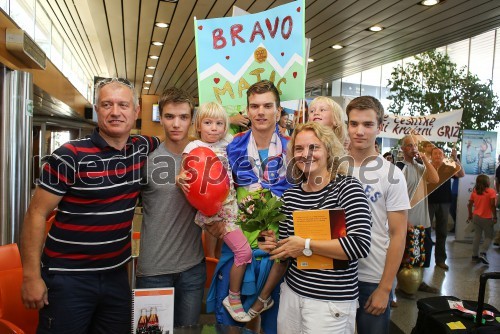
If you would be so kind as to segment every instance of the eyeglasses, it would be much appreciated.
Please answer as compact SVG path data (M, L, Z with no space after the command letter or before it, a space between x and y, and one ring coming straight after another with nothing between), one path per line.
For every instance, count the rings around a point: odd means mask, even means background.
M134 90L134 86L129 80L122 78L115 77L113 78L109 78L103 79L97 82L95 86L95 89L98 90L104 86L111 83L116 82L124 85L128 87L133 90Z

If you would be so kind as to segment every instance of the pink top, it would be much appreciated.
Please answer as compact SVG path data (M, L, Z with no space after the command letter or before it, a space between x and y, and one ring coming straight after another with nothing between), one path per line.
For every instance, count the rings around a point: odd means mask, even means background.
M493 216L492 211L491 200L494 200L496 196L495 192L492 188L488 188L480 195L477 194L475 188L470 197L470 201L473 201L474 207L473 214L486 219L491 219Z

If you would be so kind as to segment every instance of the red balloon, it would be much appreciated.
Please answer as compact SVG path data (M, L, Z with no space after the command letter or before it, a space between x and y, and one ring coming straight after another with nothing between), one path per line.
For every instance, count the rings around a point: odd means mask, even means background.
M206 216L214 216L221 208L223 203L229 194L230 186L229 178L226 169L221 161L210 148L204 147L197 147L190 152L185 158L183 162L183 168L187 171L189 188L189 192L186 192L185 195L190 204Z

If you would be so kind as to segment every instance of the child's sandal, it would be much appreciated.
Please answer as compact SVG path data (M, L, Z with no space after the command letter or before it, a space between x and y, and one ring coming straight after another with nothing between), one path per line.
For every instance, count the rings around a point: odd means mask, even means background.
M270 295L266 300L262 299L259 295L258 300L263 303L263 307L262 310L258 311L253 310L255 309L250 308L247 313L250 318L253 319L259 315L263 312L273 307L274 305L274 300L273 300Z

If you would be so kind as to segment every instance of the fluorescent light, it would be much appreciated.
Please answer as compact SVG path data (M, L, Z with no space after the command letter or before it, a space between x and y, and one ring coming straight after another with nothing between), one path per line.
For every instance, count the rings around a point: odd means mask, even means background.
M147 84L151 84L151 81L146 81L143 83Z
M377 26L373 26L368 29L373 32L378 32L384 29L383 27L379 26L375 25Z
M423 0L419 3L422 5L427 6L433 6L438 4L439 2L440 4L440 0Z
M315 61L314 60L313 58L308 58L308 62L310 63Z
M168 23L160 22L156 22L155 25L156 27L163 28L168 28L169 26L169 24Z
M159 58L159 56L151 55L149 57L150 59L154 59L155 60Z
M338 44L334 44L336 45L332 45L331 48L338 50L343 48L343 46Z
M154 66L149 66L146 68L153 70L157 67Z
M152 78L153 76L153 74L147 74L146 77Z
M165 43L157 41L153 41L152 44L153 45L157 46L161 46Z
M149 87L143 87L144 90L149 90Z

